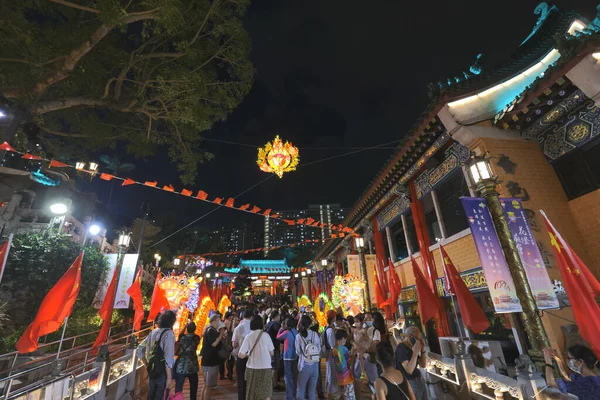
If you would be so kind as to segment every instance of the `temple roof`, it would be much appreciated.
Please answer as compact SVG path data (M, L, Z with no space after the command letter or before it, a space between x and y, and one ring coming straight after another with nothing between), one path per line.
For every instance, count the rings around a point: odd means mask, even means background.
M445 130L437 118L437 113L446 103L465 97L501 83L521 73L548 55L557 46L557 38L563 37L576 19L583 20L575 11L560 13L556 7L549 8L541 3L535 11L540 16L530 36L506 59L490 68L482 67L477 63L454 78L447 79L445 83L429 84L430 102L419 118L406 135L406 139L390 157L367 187L343 222L343 226L356 227L369 212L396 185L402 177ZM341 239L329 240L319 251L315 258L322 258L341 243Z

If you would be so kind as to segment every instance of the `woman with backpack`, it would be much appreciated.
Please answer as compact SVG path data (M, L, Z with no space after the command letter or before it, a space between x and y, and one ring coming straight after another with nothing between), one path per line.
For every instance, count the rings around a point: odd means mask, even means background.
M271 362L271 358L274 354L274 348L273 343L269 335L265 334L263 318L259 315L255 315L252 319L250 323L251 332L245 338L239 350L238 358L248 358L245 375L246 385L246 400L268 400L272 396L273 388L273 382Z
M158 327L151 332L140 344L137 349L138 355L147 369L149 378L148 400L162 400L172 385L172 369L175 361L174 357L175 337L172 328L176 320L176 316L174 312L170 310L166 310L159 315L158 320Z
M306 399L308 394L308 400L315 400L316 390L318 378L321 347L319 336L316 332L310 330L311 322L311 318L307 315L303 315L300 320L298 328L299 332L295 341L296 352L298 359L297 399Z
M196 324L190 321L185 328L185 334L180 335L179 340L178 358L175 364L175 378L176 384L175 393L181 392L186 378L189 378L190 388L190 400L197 400L198 378L199 366L198 362L197 351L200 341L200 337L195 334L196 328Z

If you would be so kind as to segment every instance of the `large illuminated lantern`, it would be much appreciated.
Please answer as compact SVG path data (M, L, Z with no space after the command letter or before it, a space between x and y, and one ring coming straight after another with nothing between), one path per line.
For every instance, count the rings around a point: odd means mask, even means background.
M258 149L258 153L257 164L262 171L270 173L274 173L281 178L285 172L295 171L299 161L299 155L298 148L293 146L290 142L283 143L279 136L276 136L274 140L266 144L264 148Z
M224 316L228 309L231 305L232 304L230 299L229 299L228 295L223 295L219 301L219 303L217 309L220 314Z
M328 296L324 293L320 293L317 298L315 305L313 308L317 320L321 328L325 327L327 324L327 317L326 315L329 310L333 310L334 308Z
M334 284L332 288L332 303L335 308L341 308L342 312L344 316L353 315L353 316L364 312L365 307L364 302L363 292L365 289L365 283L355 276L348 274L344 276L336 276L334 279Z
M177 318L173 330L176 336L178 335L180 330L187 322L187 316L188 312L186 306L187 301L190 293L190 287L195 285L194 279L188 280L184 274L176 276L165 276L159 283L159 287L164 290L166 297L169 302L169 306L171 310L177 310L176 313Z
M299 308L302 307L306 308L305 309L309 307L312 307L312 303L306 294L304 294L296 300Z

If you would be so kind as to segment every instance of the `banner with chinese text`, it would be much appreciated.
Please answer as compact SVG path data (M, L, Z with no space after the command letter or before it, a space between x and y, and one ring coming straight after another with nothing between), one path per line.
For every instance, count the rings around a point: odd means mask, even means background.
M98 289L96 293L92 304L95 309L100 309L104 301L109 284L112 277L114 273L117 263L118 254L106 254L104 257L108 264L108 266L104 276L104 280L100 284Z
M484 199L478 198L463 197L461 200L466 213L467 218L472 235L481 263L482 269L487 281L490 294L496 313L522 312L522 308L516 294L515 286L506 263L499 240L495 231L490 214Z
M348 269L348 273L351 275L355 276L360 277L360 266L359 255L353 254L349 254L347 257Z
M515 198L501 198L500 200L512 235L524 268L538 308L541 309L555 309L559 308L558 299L554 291L553 286L545 266L522 204L520 200Z
M118 283L114 306L115 309L125 309L129 308L130 296L126 292L128 288L132 285L135 275L136 265L137 267L138 254L126 254L124 257L120 275Z

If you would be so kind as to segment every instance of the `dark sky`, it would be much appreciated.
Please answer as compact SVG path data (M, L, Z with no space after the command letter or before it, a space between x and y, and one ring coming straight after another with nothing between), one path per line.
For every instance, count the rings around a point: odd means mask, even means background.
M280 179L275 176L240 197L238 203L253 203L263 208L298 209L314 203L337 203L352 206L393 150L372 150L304 166L308 163L339 155L353 150L313 149L317 147L367 147L402 139L427 104L427 84L468 69L478 53L484 53L489 63L505 56L518 46L531 31L537 19L533 12L539 1L526 0L483 1L479 0L429 1L330 1L254 0L247 14L245 23L253 42L252 60L256 70L255 84L251 92L227 121L204 133L207 138L261 146L278 134L300 148L300 167ZM216 155L214 160L200 166L195 190L201 189L213 196L232 197L268 177L256 167L256 148L206 142L207 149ZM213 205L141 187L114 188L114 212L134 216L142 200L150 200L155 214L171 211L183 225L211 210ZM160 185L171 183L180 188L175 167L170 165L165 155L138 163L132 177L140 181L158 179ZM262 218L223 208L202 220L202 225L234 227L245 219L259 226ZM554 3L562 10L576 9L592 20L595 15L595 0L562 0ZM107 183L93 183L93 187L102 189L101 200L107 198Z

